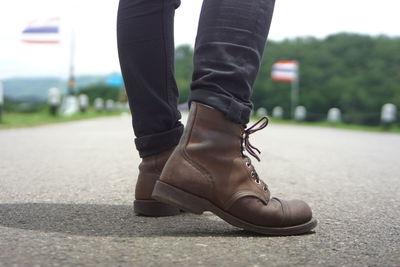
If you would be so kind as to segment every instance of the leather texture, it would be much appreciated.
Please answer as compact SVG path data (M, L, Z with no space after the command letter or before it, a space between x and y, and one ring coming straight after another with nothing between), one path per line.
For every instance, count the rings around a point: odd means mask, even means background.
M222 113L215 109L192 101L188 122L180 142L168 160L161 174L161 181L189 193L207 200L228 213L240 219L259 226L278 227L285 227L298 225L308 222L312 219L312 213L310 207L304 202L300 200L286 201L271 197L270 193L265 183L259 180L256 171L251 163L250 158L243 154L243 137L245 128L241 125L226 119Z
M161 153L143 158L141 163L139 165L139 173L136 185L135 192L135 200L152 200L151 195L155 184L157 180L158 180L166 162L174 149L170 149Z

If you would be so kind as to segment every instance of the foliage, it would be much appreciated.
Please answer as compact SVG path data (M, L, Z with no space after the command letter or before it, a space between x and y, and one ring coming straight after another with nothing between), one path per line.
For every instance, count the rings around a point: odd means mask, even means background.
M310 115L308 120L324 120L327 112L332 107L339 107L345 115L344 119L346 122L367 124L379 124L381 105L390 102L400 108L400 52L400 38L391 38L383 36L374 37L355 34L348 34L342 33L329 36L322 40L308 37L282 41L278 42L270 41L265 52L258 77L254 85L254 89L252 98L255 108L264 107L270 111L277 105L284 107L286 117L289 117L290 103L290 84L273 82L270 77L272 64L279 60L298 60L300 64L300 103L306 107ZM191 78L193 50L188 46L177 47L176 73L177 81L182 96L181 101L187 98Z
M23 100L25 99L19 100L15 100L11 98L6 97L5 99L3 108L4 112L25 113L30 113L43 111L47 106L45 102L39 100L33 101L32 98L30 102Z
M51 116L48 105L46 108L38 112L30 113L11 113L5 112L2 117L2 121L0 121L0 130L3 129L21 127L28 127L42 125L46 124L72 121L102 117L109 116L113 116L121 114L121 111L103 112L97 112L93 109L89 109L87 112L83 113L79 112L70 116L63 116L59 115L55 116Z
M178 102L182 103L186 102L188 98L190 90L190 86L193 69L193 51L190 45L183 45L178 47L177 48L175 54L175 64L176 82L179 89L180 97Z
M94 84L96 85L85 86L87 87L82 87L77 90L79 95L80 94L84 94L88 95L90 104L91 102L92 104L97 97L105 99L103 100L111 99L115 101L120 101L121 95L122 95L121 90L120 88L111 87L103 84Z
M264 97L254 98L255 106L265 106L269 110L278 104L289 110L290 94L290 84L279 84L272 82L269 76L273 62L282 59L292 59L300 61L300 81L301 87L300 102L313 114L316 119L323 119L330 107L339 107L346 115L345 119L350 122L368 124L378 124L381 106L389 101L400 107L400 55L395 52L400 50L400 39L392 39L384 36L374 37L352 34L338 34L327 37L324 41L313 38L303 38L278 42L271 42L263 59L262 72L255 86L255 91L261 91Z

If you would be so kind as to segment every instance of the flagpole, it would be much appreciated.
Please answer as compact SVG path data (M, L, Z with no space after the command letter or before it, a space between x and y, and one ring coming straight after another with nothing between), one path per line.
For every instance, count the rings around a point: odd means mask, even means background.
M74 68L75 50L75 32L73 26L71 30L70 45L70 63L69 72L68 89L68 95L75 95L75 81Z
M75 83L74 64L75 54L74 56L75 50L75 34L73 26L71 31L70 54L70 64L68 84L67 83L68 90L67 95L64 99L63 107L62 111L63 110L62 114L68 116L76 113L79 109L79 105L78 100L75 89L76 87Z
M2 122L2 118L3 108L4 100L3 85L2 81L0 81L0 122Z
M299 96L300 92L299 87L299 65L296 61L297 67L297 71L296 78L292 81L291 86L291 111L292 119L296 118L295 117L295 110L299 103Z

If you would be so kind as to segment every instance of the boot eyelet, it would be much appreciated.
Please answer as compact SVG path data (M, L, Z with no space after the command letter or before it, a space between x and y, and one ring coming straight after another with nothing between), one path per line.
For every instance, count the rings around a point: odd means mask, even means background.
M250 162L246 162L246 165L249 169L251 166Z
M254 178L256 177L256 174L253 170L251 173L251 177Z
M268 192L268 188L266 187L265 187L262 189L266 192Z
M259 180L255 180L256 184L261 184L261 181Z

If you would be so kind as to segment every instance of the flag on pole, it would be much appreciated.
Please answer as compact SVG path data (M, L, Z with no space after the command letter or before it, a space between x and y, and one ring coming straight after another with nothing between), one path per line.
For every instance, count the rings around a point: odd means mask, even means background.
M298 66L298 62L294 60L286 60L284 61L279 61L273 64L271 76L274 81L281 82L292 82L292 83L296 81L298 77L298 71L299 67Z
M27 43L38 44L56 44L60 43L60 37L59 33L60 19L58 18L52 18L48 19L38 19L32 22L23 30L22 35L22 41Z

